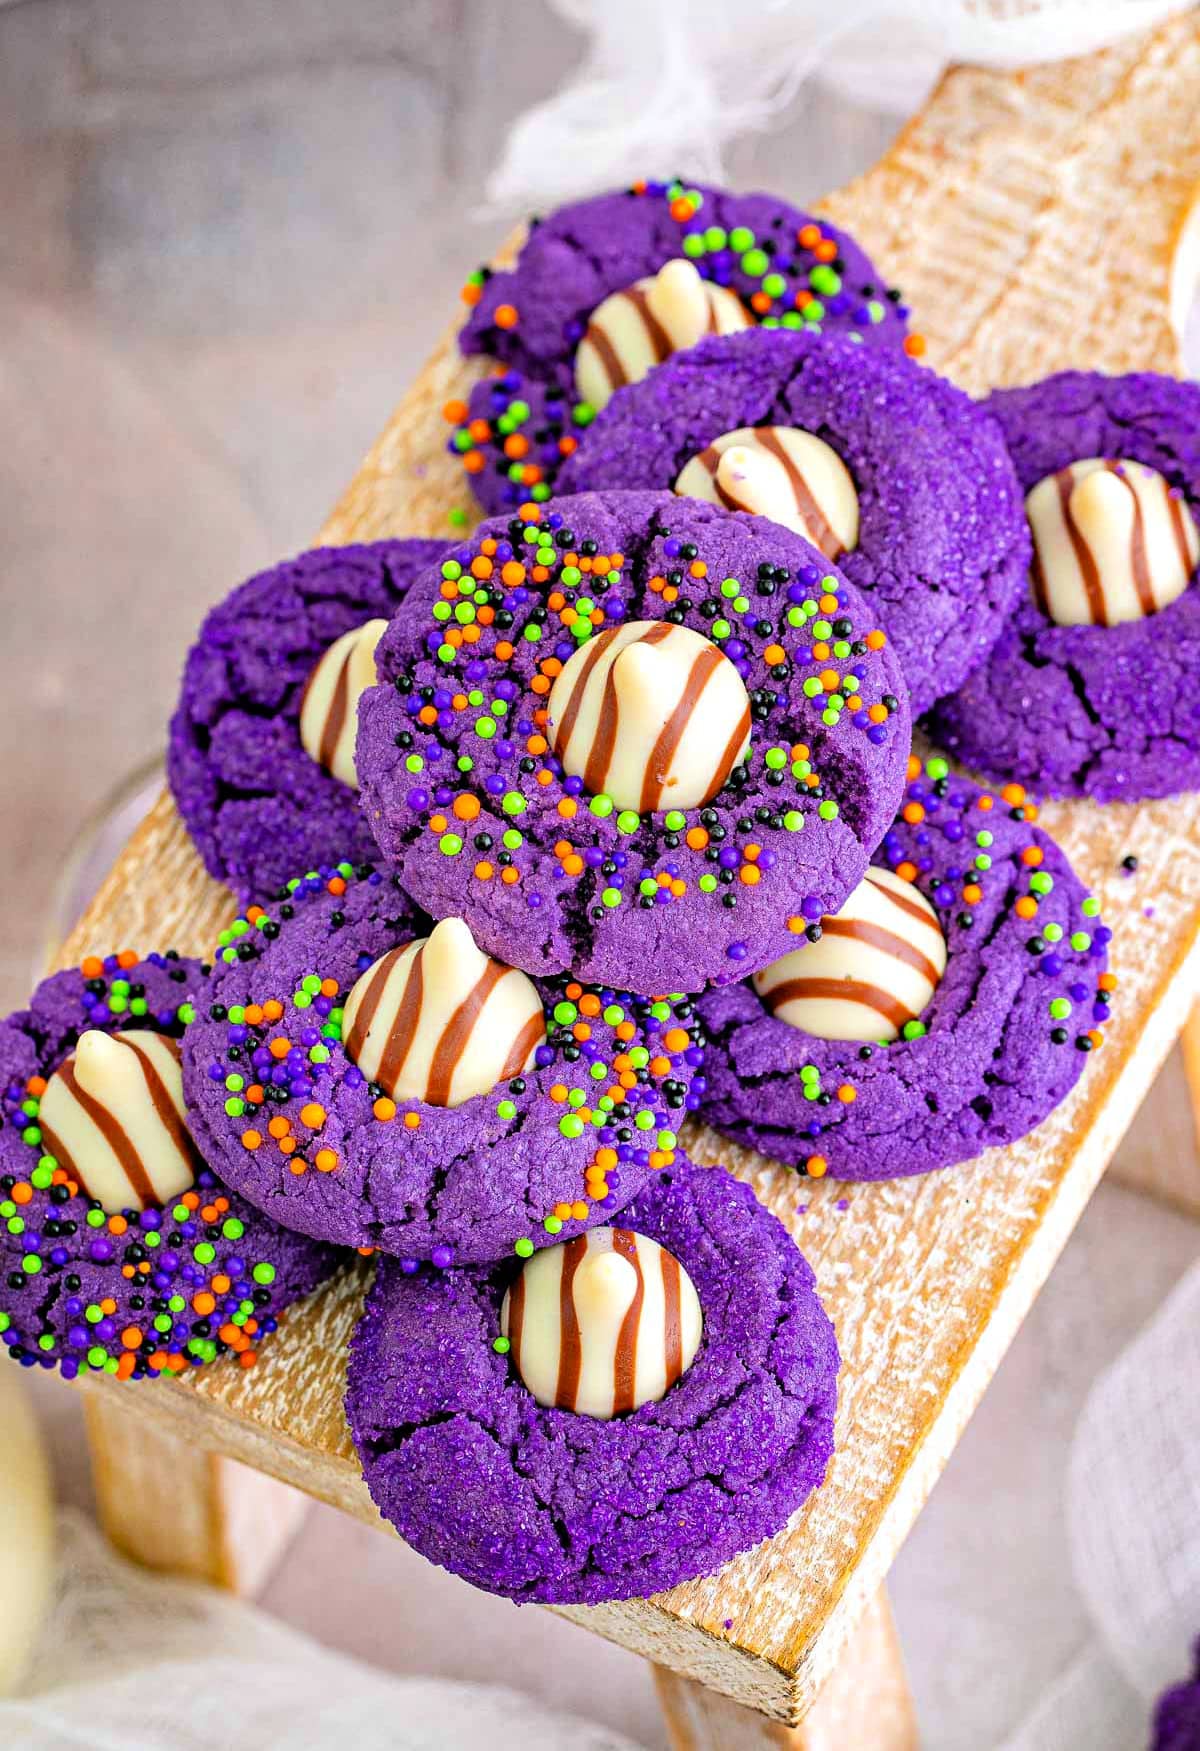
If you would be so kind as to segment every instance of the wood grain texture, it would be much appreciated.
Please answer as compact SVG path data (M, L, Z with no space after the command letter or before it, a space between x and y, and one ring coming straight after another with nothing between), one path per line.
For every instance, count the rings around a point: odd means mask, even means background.
M768 1751L905 1751L917 1751L918 1737L915 1715L887 1592L881 1588L861 1617L839 1663L800 1724L792 1727L764 1716L660 1665L654 1668L654 1679L672 1751Z
M1183 1022L1200 976L1200 797L1136 806L1054 805L1043 816L1102 900L1122 984L1109 1037L1073 1096L1033 1137L957 1171L878 1186L808 1185L784 1169L697 1130L686 1141L703 1162L726 1161L790 1227L813 1264L844 1353L835 1459L824 1487L781 1535L718 1572L648 1600L564 1612L596 1632L781 1721L801 1720L828 1678ZM929 341L929 361L971 388L1025 380L1069 364L1178 369L1171 319L1172 258L1200 171L1200 35L1194 14L1091 59L1019 75L954 70L878 167L827 204L906 289ZM342 1352L360 1300L361 1266L291 1313L253 1371L217 1365L178 1382L132 1391L100 1379L91 1390L119 1394L129 1416L161 1421L197 1443L242 1459L371 1521L377 1517L358 1476L341 1414ZM440 404L472 380L446 340L409 393L322 533L326 541L445 531L446 508L464 500L456 466L444 454ZM64 962L117 946L206 948L233 907L202 872L167 799L150 814L62 954ZM1137 850L1137 877L1120 875L1121 856Z

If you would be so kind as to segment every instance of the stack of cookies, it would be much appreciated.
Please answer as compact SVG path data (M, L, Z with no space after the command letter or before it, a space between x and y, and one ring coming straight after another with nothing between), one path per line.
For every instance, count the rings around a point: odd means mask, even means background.
M1179 382L1073 374L976 402L923 367L907 309L851 238L769 196L648 182L536 221L512 270L471 275L461 347L495 365L448 414L450 441L487 519L465 540L394 540L304 554L240 585L200 629L170 732L170 784L204 862L244 906L208 963L117 955L49 981L0 1032L8 1067L0 1155L6 1258L0 1329L18 1361L141 1377L253 1352L279 1310L355 1248L379 1263L349 1358L347 1413L372 1495L403 1536L438 1563L516 1601L591 1602L644 1594L707 1571L780 1528L822 1480L832 1449L839 1350L806 1261L745 1183L686 1158L688 1115L813 1177L871 1181L953 1168L1031 1131L1070 1092L1100 1039L1115 983L1096 903L1037 821L1036 794L1147 797L1200 783L1199 392Z

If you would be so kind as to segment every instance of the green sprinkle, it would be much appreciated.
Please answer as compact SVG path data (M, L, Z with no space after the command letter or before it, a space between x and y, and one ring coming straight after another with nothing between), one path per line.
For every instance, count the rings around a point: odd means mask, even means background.
M612 798L603 792L592 797L589 803L590 812L599 817L606 817L611 815L615 806Z
M275 1267L267 1262L260 1262L253 1267L251 1274L254 1281L260 1285L267 1286L274 1282L276 1274Z
M1051 1000L1049 1007L1049 1013L1052 1018L1058 1020L1064 1019L1071 1015L1072 1007L1070 1000L1064 997L1058 997Z
M742 255L740 264L742 269L749 277L761 279L769 270L770 260L766 253L760 248L752 248Z
M672 832L681 832L686 825L686 816L678 810L672 810L667 812L664 823L667 831Z
M1091 946L1092 938L1086 931L1075 931L1070 938L1070 947L1076 952L1081 953L1085 951Z
M503 797L501 805L504 813L510 817L522 815L528 806L524 797L518 791L507 791Z
M830 820L837 818L839 811L838 804L830 799L819 802L818 813L821 819Z
M517 1255L523 1258L528 1258L534 1253L534 1242L528 1237L521 1237L515 1243L515 1251Z
M631 835L637 831L640 824L640 816L632 810L623 810L617 816L616 825L619 832L625 835Z
M463 849L463 840L458 834L448 832L439 837L439 849L443 855L450 857L458 855Z
M207 1240L199 1243L193 1248L193 1256L197 1263L204 1265L211 1264L215 1258L215 1248Z
M914 1040L922 1037L927 1033L926 1025L919 1020L915 1019L905 1023L902 1032L902 1037L907 1040Z
M610 886L603 889L601 895L602 904L607 908L614 909L620 906L622 902L622 895L619 889Z
M741 255L753 247L755 240L754 232L745 226L736 226L728 234L728 244L735 254Z
M494 1352L501 1355L505 1355L509 1353L511 1347L509 1339L501 1335L496 1337L493 1341L492 1346Z
M552 1214L543 1220L543 1227L546 1232L553 1235L560 1233L563 1226L562 1219Z

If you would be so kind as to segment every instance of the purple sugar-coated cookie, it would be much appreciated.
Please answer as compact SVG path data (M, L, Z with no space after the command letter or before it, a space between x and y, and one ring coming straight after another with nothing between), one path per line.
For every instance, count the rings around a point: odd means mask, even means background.
M1160 1699L1155 1710L1150 1751L1200 1751L1200 1641L1194 1652L1195 1669L1191 1678L1167 1690Z
M898 353L861 347L844 338L756 330L703 342L615 394L559 474L560 492L673 486L685 464L724 433L746 426L794 426L819 436L839 454L853 478L859 498L859 545L838 559L838 568L863 594L889 634L909 684L914 714L957 686L982 662L1026 587L1031 550L1022 497L999 427L964 392Z
M987 660L953 696L941 702L933 720L938 739L965 762L993 776L1018 775L1051 795L1088 795L1103 801L1157 797L1200 786L1200 589L1194 575L1185 592L1166 608L1144 619L1111 626L1056 626L1027 591ZM1095 456L1136 460L1159 471L1200 517L1200 389L1195 384L1150 374L1110 377L1088 372L1066 372L1028 387L994 392L983 405L1001 424L1023 492L1075 460Z
M749 314L769 327L802 324L815 332L850 334L873 349L900 350L906 339L908 311L851 236L771 195L701 187L699 208L678 205L665 183L652 183L563 206L534 224L513 269L473 276L466 293L475 302L459 336L464 354L488 354L509 368L500 376L474 386L466 419L449 440L451 451L471 457L470 485L486 512L494 515L552 487L567 444L585 427L590 411L574 390L574 357L591 313L605 298L656 272L668 261L685 255L705 278L738 292ZM528 440L528 450L515 458L503 445L514 431ZM493 429L482 442L471 426L482 418ZM497 323L497 311L516 312L516 322Z
M207 1003L187 1033L184 1054L185 1091L198 1139L226 1183L285 1225L320 1239L448 1264L487 1263L508 1255L524 1236L543 1246L611 1220L657 1167L672 1159L675 1128L699 1094L702 1057L693 1005L685 1000L651 1005L609 990L582 989L569 975L538 983L549 1034L530 1072L451 1109L416 1100L389 1103L377 1118L373 1090L340 1046L339 1008L362 971L394 947L428 934L431 927L387 876L336 877L337 893L318 880L298 886L289 901L234 942L258 947L246 960L231 944L218 961ZM291 1093L249 1112L227 1110L229 1075ZM293 1152L285 1154L268 1132L267 1117L288 1119ZM240 1011L274 999L282 1015L250 1025ZM336 980L336 997L305 992L304 980ZM619 1106L607 1093L624 1071L632 1080ZM608 1171L590 1193L587 1171L596 1161ZM291 1041L288 1058L273 1059L269 1041ZM318 1125L304 1122L310 1102L322 1110ZM258 1141L248 1149L244 1140L248 1127ZM322 1170L323 1150L337 1159ZM592 1109L607 1119L592 1125Z
M722 1168L700 1169L682 1160L649 1183L621 1216L621 1226L650 1237L674 1254L693 1281L703 1310L704 1334L695 1361L663 1399L607 1421L537 1405L506 1357L495 1350L501 1303L514 1267L409 1276L384 1261L350 1347L346 1411L371 1497L404 1538L431 1560L486 1590L523 1602L584 1603L646 1595L715 1568L779 1530L822 1480L832 1451L838 1353L835 1335L815 1290L812 1271L783 1226Z
M248 579L208 614L186 661L179 703L170 726L166 771L176 804L209 872L246 899L273 893L291 876L345 856L357 860L374 854L372 838L361 817L357 794L310 758L300 742L298 722L303 691L318 659L338 637L371 618L392 618L414 577L446 551L443 541L409 539L310 551Z
M53 1181L57 1166L41 1138L30 1079L48 1078L71 1053L82 1030L148 1028L178 1039L196 1003L204 1003L208 984L198 962L154 953L126 968L110 955L97 975L91 967L60 972L39 984L28 1007L0 1022L0 1211L0 1337L16 1361L60 1370L66 1378L96 1370L137 1378L184 1370L236 1349L245 1365L284 1307L313 1290L341 1262L338 1252L277 1226L203 1169L192 1192L169 1205L107 1217L92 1200ZM194 1306L198 1295L213 1297L207 1312Z
M771 1015L750 983L708 993L698 1005L708 1038L702 1117L723 1135L799 1167L818 1157L837 1180L878 1180L924 1173L970 1159L987 1147L1010 1143L1034 1128L1074 1087L1108 1015L1109 989L1100 987L1111 932L1057 844L1023 819L1023 806L1008 807L968 780L950 774L936 756L909 786L904 809L873 861L912 878L937 912L947 943L947 968L915 1036L882 1046L818 1039ZM1037 904L1034 917L1021 917L1014 909L1019 899ZM963 897L969 883L980 897Z
M894 812L903 784L911 728L901 668L862 598L806 541L777 525L664 493L584 494L525 514L540 522L494 520L417 583L377 650L380 685L363 696L356 757L367 819L410 893L433 917L463 916L484 950L535 975L572 971L583 979L649 994L696 989L742 977L789 947L788 917L835 909L856 884ZM588 798L578 778L565 778L540 732L548 679L541 665L561 663L577 648L578 601L599 626L668 616L719 642L741 671L755 708L749 757L706 809L637 815ZM492 576L466 603L446 569L467 575L474 564ZM596 556L622 556L600 584L572 562ZM445 640L460 609L480 638L456 648ZM456 809L480 810L466 826Z

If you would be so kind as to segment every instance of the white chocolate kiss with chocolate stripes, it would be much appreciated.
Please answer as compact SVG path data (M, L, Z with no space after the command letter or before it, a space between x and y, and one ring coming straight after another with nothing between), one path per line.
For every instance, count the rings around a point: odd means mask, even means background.
M687 463L674 483L674 492L765 517L803 536L831 560L858 546L859 502L853 479L838 453L822 439L797 427L764 426L735 429L720 436Z
M604 299L594 310L575 357L575 380L579 396L599 411L620 386L642 380L652 368L675 353L692 347L708 334L728 334L753 326L753 319L735 293L704 280L691 262L681 257L667 262L658 273Z
M316 664L305 687L300 709L299 728L301 743L310 757L343 783L359 788L354 756L359 702L363 693L378 683L374 652L389 621L377 617L344 634L330 646Z
M905 1024L918 1018L932 998L946 967L946 945L936 914L918 888L889 870L872 867L838 912L821 920L822 938L788 953L753 976L753 985L769 1011L778 1019L820 1039L870 1042L893 1041L901 1036Z
M1057 624L1110 626L1147 617L1168 606L1185 591L1200 555L1200 534L1187 503L1157 470L1132 460L1081 459L1038 482L1026 496L1025 507L1034 542L1033 587L1038 606Z
M440 1107L456 1107L528 1069L546 1036L544 1011L536 989L526 975L484 955L463 920L447 918L435 926L429 937L392 950L360 975L345 1004L342 1028L346 1055L365 1075L398 1101L417 1099Z
M646 813L665 808L686 809L701 806L717 794L749 749L751 718L749 697L737 669L712 641L690 628L663 621L637 621L598 634L572 654L553 684L547 706L553 749L569 776L580 777L590 794L608 794L618 808Z
M85 1195L96 1200L110 1214L163 1204L179 1196L194 1183L201 1161L186 1127L179 1042L155 1032L138 1029L112 1034L90 1029L81 1034L74 1053L52 1074L40 1099L38 1121L46 1148Z
M693 1362L704 1327L695 1286L676 1258L652 1239L629 1230L599 1227L568 1242L538 1251L524 1265L501 1304L501 1332L509 1340L512 1363L539 1404L605 1420L661 1398Z

